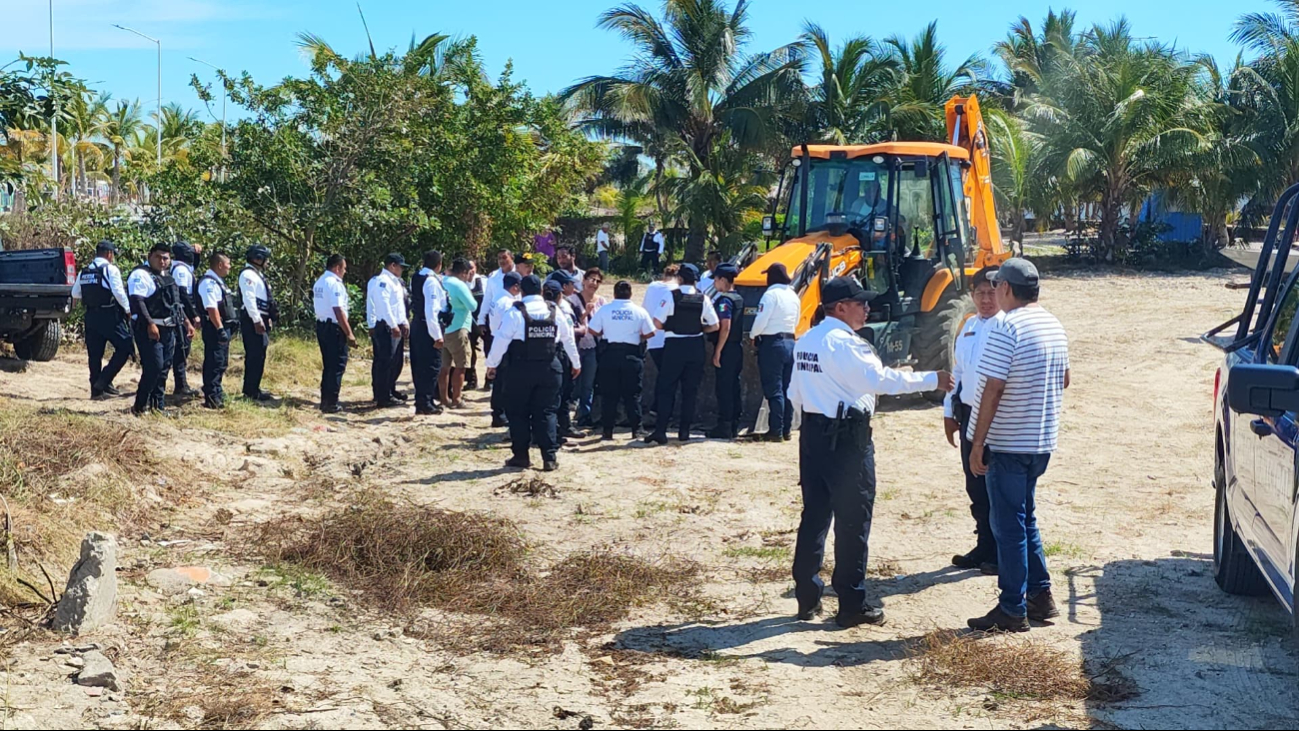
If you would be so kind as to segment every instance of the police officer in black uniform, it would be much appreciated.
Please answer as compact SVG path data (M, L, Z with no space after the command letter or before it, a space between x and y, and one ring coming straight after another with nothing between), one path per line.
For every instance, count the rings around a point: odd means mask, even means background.
M712 363L715 369L715 389L718 408L718 422L714 429L707 433L710 438L733 439L738 435L740 421L742 369L743 365L743 298L734 291L734 281L739 273L738 267L730 263L717 264L713 274L713 286L716 291L713 298L719 321L719 329L716 335Z
M195 300L202 313L202 337L204 346L203 377L202 392L204 397L203 406L210 409L221 409L225 407L225 393L223 389L223 378L228 366L230 341L239 323L237 298L224 281L231 269L229 256L219 252L213 252L208 259L208 270L195 283Z
M496 384L505 387L513 457L505 463L507 467L526 468L530 466L529 448L534 439L540 448L545 471L557 470L558 439L556 417L561 381L559 350L561 346L573 363L580 361L571 327L555 303L542 299L542 281L532 274L521 281L523 299L505 312L486 362L489 376L495 376L497 366L506 358L511 359L504 383Z
M270 249L260 244L249 247L246 256L247 264L239 276L239 289L243 302L240 312L240 330L245 349L245 366L243 393L247 398L263 402L272 400L273 396L261 388L269 342L269 333L274 323L279 320L279 310L271 288L264 274L264 269L270 257Z
M171 259L170 272L176 282L184 315L193 327L200 327L202 308L195 300L195 249L186 241L176 241L171 248ZM199 392L188 385L187 368L192 345L192 334L187 337L184 330L178 330L172 367L175 398L187 398L196 396Z
M678 436L681 442L688 441L696 405L697 393L705 364L704 333L717 332L719 320L711 299L695 288L699 273L695 264L683 264L678 273L680 287L664 294L660 302L649 308L656 327L665 331L662 365L656 380L656 430L643 440L648 443L666 444L668 423L673 410L678 383L682 396Z
M192 330L190 323L184 318L178 288L170 272L170 247L160 243L151 248L147 264L142 264L132 271L127 284L133 310L135 342L140 355L142 374L132 410L133 415L142 416L147 410L169 415L164 408L165 380L174 352L178 328Z
M599 340L597 347L597 377L602 403L602 441L612 440L617 420L618 403L623 403L633 440L639 436L642 412L643 364L646 350L645 343L656 331L652 318L642 307L630 301L632 291L630 282L620 280L614 287L615 300L596 310L588 323L589 332Z
M81 300L86 308L84 323L92 399L100 399L122 395L113 385L113 381L135 350L129 325L130 305L120 271L115 264L116 245L106 239L96 246L96 259L79 274L72 296ZM102 364L107 344L112 344L115 352L106 367Z

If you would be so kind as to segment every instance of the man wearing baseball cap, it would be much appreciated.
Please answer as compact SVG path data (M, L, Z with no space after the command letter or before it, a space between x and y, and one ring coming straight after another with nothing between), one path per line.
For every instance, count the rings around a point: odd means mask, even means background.
M396 383L404 364L403 342L409 331L405 291L402 276L406 263L401 253L391 253L385 257L384 268L369 281L367 288L367 322L374 351L372 363L372 392L377 408L400 407L407 397L397 394Z
M80 272L72 290L72 297L81 301L86 309L84 322L92 399L102 399L122 395L113 385L113 381L134 351L134 342L128 325L131 308L122 275L115 263L116 245L104 239L96 246L96 256L90 265ZM102 364L107 344L113 345L114 353L106 367Z
M734 291L734 281L739 275L739 268L733 263L720 263L713 270L712 286L716 289L713 299L719 321L712 361L718 412L718 423L708 434L709 438L734 439L738 435L742 392L743 342L743 298Z
M678 439L683 442L688 441L695 410L698 388L702 379L705 362L704 334L718 330L719 320L711 299L695 288L699 273L694 264L683 264L678 271L679 287L664 294L662 298L650 311L657 328L665 332L665 340L662 364L655 386L657 411L655 431L643 440L648 443L666 444L668 424L672 415L678 384L681 391L681 406Z
M1051 583L1035 512L1035 488L1056 447L1063 392L1071 382L1067 334L1057 319L1038 304L1040 288L1037 267L1023 258L1010 258L987 278L996 286L996 297L1004 315L991 326L977 366L978 395L969 423L971 472L986 477L990 508L990 524L997 544L999 603L986 616L968 619L969 628L985 631L1023 632L1029 630L1029 620L1044 621L1059 616L1051 591Z
M824 541L833 519L835 534L835 564L832 582L840 601L836 621L840 627L884 623L884 611L866 602L865 574L876 485L871 421L878 395L894 395L952 389L952 376L945 371L917 373L886 368L869 343L856 333L866 325L870 301L876 293L865 291L855 277L839 277L827 281L821 289L825 319L796 342L793 375L788 395L792 405L803 413L799 450L799 474L804 506L798 533L792 570L800 620L809 620L820 614L823 583L819 577L824 557Z

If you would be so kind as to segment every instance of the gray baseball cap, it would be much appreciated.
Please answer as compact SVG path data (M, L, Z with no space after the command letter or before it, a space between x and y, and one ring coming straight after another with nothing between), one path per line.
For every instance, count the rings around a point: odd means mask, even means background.
M1007 260L1001 264L998 270L987 275L989 281L995 284L999 284L1003 281L1016 286L1039 286L1039 274L1037 268L1028 260L1016 257Z

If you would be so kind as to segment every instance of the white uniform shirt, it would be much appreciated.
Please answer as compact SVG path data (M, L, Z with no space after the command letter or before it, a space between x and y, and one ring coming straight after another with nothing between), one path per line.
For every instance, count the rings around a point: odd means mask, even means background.
M798 295L786 284L775 284L770 286L762 296L751 332L751 337L756 338L761 335L794 334L801 314L801 305Z
M209 308L218 309L227 292L226 284L213 270L208 269L197 285L197 291L202 309L205 310ZM223 322L223 325L229 324Z
M182 291L189 292L193 292L194 280L194 275L193 270L189 263L173 261L171 265L171 275L175 280L177 285Z
M98 269L104 269L106 282L111 293L123 310L129 313L130 309L129 300L120 270L116 265L101 257L96 257L93 261L93 265ZM80 279L74 282L71 296L76 299L82 299Z
M239 274L238 283L244 309L253 323L257 324L263 322L257 304L257 300L269 300L268 293L263 274L254 268L246 268Z
M678 288L678 284L675 280L670 282L659 281L651 282L647 287L642 306L647 312L651 312L665 296L670 296L670 292ZM664 347L665 333L661 330L656 330L655 334L647 343L647 349L652 350Z
M958 392L960 401L971 408L977 404L979 381L977 368L991 325L1003 316L999 311L996 315L986 319L976 316L969 318L957 338L954 349L954 360L952 370L954 389L944 397L944 417L955 418L955 402Z
M588 331L610 343L638 345L644 340L643 336L652 335L657 332L652 319L644 308L628 300L618 299L597 309L588 323Z
M665 236L661 231L654 233L653 240L658 246L658 253L661 257L665 250Z
M670 291L650 311L652 316L657 322L665 323L675 313L675 303ZM711 299L705 294L701 321L704 326L715 326L719 324L719 319ZM702 333L695 335L682 335L664 331L665 338L702 337ZM692 285L683 285L678 288L684 294L693 294L697 292L696 288Z
M340 308L346 313L349 307L349 299L345 284L339 276L332 271L326 270L316 281L313 286L313 307L316 320L322 322L333 322L337 323L338 319L334 312L334 308Z
M422 290L424 302L424 317L430 337L435 341L442 340L444 336L439 318L442 311L447 307L447 295L439 274L424 266L418 273L426 277Z
M485 304L483 309L489 311L487 323L490 331L494 337L497 335L506 309L512 307L515 302L519 301L519 297L503 289L503 293L493 302L489 305Z
M596 235L596 248L597 254L599 253L608 251L610 240L609 234L603 230L599 230Z
M873 415L877 395L894 395L930 391L938 389L937 373L913 373L884 367L873 348L844 322L834 317L827 317L798 340L795 349L793 375L787 395L795 410L836 417L840 403Z
M491 325L488 321L493 308L491 304L497 302L503 295L508 294L504 289L503 278L507 272L501 269L497 269L489 275L485 281L483 290L484 298L484 306L480 307L476 321L480 325Z
M706 270L700 278L698 285L699 291L706 293L712 288L714 288L713 281L714 278L712 270Z
M494 338L486 364L490 368L498 367L506 354L512 341L525 341L526 325L523 314L511 304L504 311L499 329ZM571 322L561 308L561 312L557 314L557 341L562 345L574 367L580 365L580 356L577 349ZM522 298L522 302L531 317L542 318L549 316L549 309L545 300L539 295L530 295Z
M153 295L157 289L157 285L149 269L133 269L128 276L126 286L130 296L147 298ZM130 315L132 320L138 319L138 315L134 314Z
M408 324L406 311L405 288L401 280L385 268L370 280L367 287L367 327L373 329L379 321L383 321L390 328Z

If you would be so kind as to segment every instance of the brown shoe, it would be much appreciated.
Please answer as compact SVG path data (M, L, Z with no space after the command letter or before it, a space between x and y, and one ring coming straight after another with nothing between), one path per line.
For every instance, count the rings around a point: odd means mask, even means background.
M1038 622L1042 622L1059 617L1060 613L1055 603L1050 589L1049 588L1036 595L1027 598L1027 619Z
M1004 612L999 605L985 616L977 618L972 618L967 621L968 627L974 630L991 633L996 632L1027 632L1031 628L1026 617L1013 617Z

